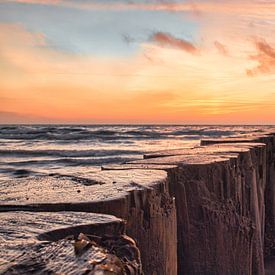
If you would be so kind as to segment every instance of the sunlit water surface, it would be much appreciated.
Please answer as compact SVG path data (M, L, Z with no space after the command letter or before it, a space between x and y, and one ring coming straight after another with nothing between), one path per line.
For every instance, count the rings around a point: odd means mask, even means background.
M67 175L79 177L89 177L89 174L99 170L101 166L105 164L125 162L142 158L144 153L161 150L197 146L201 138L210 138L234 136L248 133L254 131L262 131L270 127L250 126L191 126L127 125L129 126L109 125L92 126L88 125L2 125L0 128L0 179L7 179L19 177L27 177L37 175L48 174Z

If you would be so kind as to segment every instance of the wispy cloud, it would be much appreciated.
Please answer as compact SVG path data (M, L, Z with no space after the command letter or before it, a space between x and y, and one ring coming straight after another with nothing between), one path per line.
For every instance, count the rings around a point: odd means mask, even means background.
M52 5L56 5L64 3L66 1L58 0L5 0L2 2L11 2L16 3L33 4L41 4Z
M0 109L0 123L2 124L9 123L7 124L14 123L27 123L25 122L32 123L48 123L53 122L52 120L47 118L43 116L38 116L29 114L25 114L14 112L9 112L1 111Z
M177 11L181 11L193 9L194 4L190 3L181 3L165 2L161 1L152 3L143 3L131 1L132 2L124 1L115 1L111 2L97 1L87 1L79 0L81 1L67 0L52 0L54 1L48 0L2 0L5 2L19 3L32 4L53 5L66 7L79 9L102 10L102 9L107 10L160 10Z
M183 39L177 38L172 35L168 33L161 32L157 32L153 34L150 39L151 41L156 43L163 47L170 47L186 51L187 52L194 54L198 52L198 49L190 42Z
M49 5L73 9L123 11L133 10L160 11L183 12L169 15L184 19L182 24L169 22L166 27L157 25L153 27L147 25L141 30L142 34L127 27L119 32L120 38L131 47L135 47L136 51L132 55L105 57L96 55L92 50L87 54L63 51L59 48L55 47L47 33L43 34L39 24L32 27L22 25L10 26L0 26L0 63L5 65L0 68L0 91L2 98L3 112L18 112L24 114L24 110L32 110L33 115L44 116L46 113L58 118L71 118L72 114L79 120L93 118L102 121L123 121L127 117L136 122L153 120L162 122L165 120L181 122L193 121L202 122L213 122L214 117L219 122L230 121L237 122L244 118L248 122L258 121L261 109L261 117L274 123L274 95L263 99L274 91L275 55L275 41L272 33L275 20L275 1L211 0L171 2L165 1L142 1L58 0L1 0L1 4L5 2L22 3L16 7L24 12L21 5ZM196 22L188 34L183 27L186 18ZM61 20L63 14L76 11L57 8ZM185 33L193 37L197 44L187 40L179 33ZM268 40L258 39L251 43L250 37L267 37ZM53 22L47 22L49 28L60 27ZM263 77L248 77L243 73L247 70L249 76L263 75ZM148 35L148 29L160 31ZM118 31L114 24L111 33ZM91 38L91 33L87 30L87 37ZM162 17L167 13L160 12ZM101 22L97 24L99 31ZM190 14L198 17L189 17ZM83 26L87 27L84 21Z
M223 44L218 41L215 41L214 44L220 54L225 55L225 56L229 54L227 47Z
M250 13L252 12L259 15L262 12L271 13L275 7L275 3L272 1L263 1L259 0L253 1L244 0L238 1L226 1L208 0L204 1L200 0L196 1L190 1L192 0L182 2L172 1L156 1L152 2L124 1L111 1L107 2L96 0L85 0L87 1L79 0L78 1L72 0L2 0L2 2L24 3L29 4L55 5L79 9L87 9L98 10L102 9L109 10L146 10L169 11L181 12L186 11L191 11L198 15L202 12L219 13L241 13L245 12Z
M128 34L126 33L124 34L122 34L122 39L126 44L130 44L135 42L135 38L134 38Z
M250 76L254 76L260 74L264 74L271 73L275 71L275 48L272 47L266 40L262 39L258 39L255 41L255 45L258 51L259 52L255 55L250 56L250 60L254 60L259 63L258 64L255 68L249 69L247 71L247 75Z

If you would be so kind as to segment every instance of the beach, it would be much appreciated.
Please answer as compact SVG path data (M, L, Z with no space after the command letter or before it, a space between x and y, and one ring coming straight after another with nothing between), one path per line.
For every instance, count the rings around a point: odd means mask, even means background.
M139 152L133 159L122 162L103 162L99 165L81 167L77 174L53 173L50 168L48 173L31 173L19 175L6 174L1 181L1 193L0 214L7 219L2 230L3 247L2 251L10 251L9 255L2 254L1 259L2 265L5 270L17 269L23 262L29 262L29 256L21 253L13 244L18 242L19 247L26 247L27 251L37 250L42 240L40 236L48 236L47 241L55 245L45 250L38 249L35 256L41 266L41 255L46 255L43 265L48 270L55 270L62 254L71 269L72 274L76 274L77 266L69 248L85 241L89 251L95 246L118 258L116 264L117 274L177 274L263 274L265 269L272 270L272 259L274 243L274 207L275 203L274 172L274 136L272 127L206 126L146 126L153 138L134 138L135 146L139 141L145 150ZM118 252L102 241L107 235L94 230L101 219L107 219L105 226L112 229L108 234L114 239L118 239L117 233L109 222L120 218L126 223L122 232L129 238L133 252ZM176 147L161 147L162 138L166 141L175 138L175 131L173 127L177 127ZM50 223L36 233L35 225L38 220L42 220L39 213L45 213L45 223ZM46 250L55 251L54 266L49 265ZM134 141L130 138L115 152L129 152L129 141ZM158 144L158 150L148 150L142 145L151 143ZM63 243L63 239L73 233L74 238L68 243ZM65 153L75 155L86 151L81 149L76 154L76 150L69 150ZM85 252L84 264L96 256L92 252L87 259ZM20 148L19 154L30 154L30 150ZM112 256L105 256L109 261L107 267L113 266ZM52 150L47 151L51 156L62 151ZM125 241L119 241L115 246L120 248ZM49 138L39 138L39 142L45 143ZM112 220L98 215L112 215ZM18 142L18 132L16 137L8 140ZM25 246L30 240L34 240L31 246ZM94 270L88 264L82 268ZM91 144L95 141L93 135L89 140ZM10 235L4 233L11 231L17 233ZM160 128L165 132L161 139ZM81 219L73 213L81 213ZM56 168L60 169L61 164L57 162ZM36 159L35 169L40 164ZM39 150L39 156L46 150ZM24 225L25 216L29 222ZM103 268L100 264L93 268ZM67 212L66 216L62 216L63 211ZM180 141L185 146L179 147ZM96 236L89 240L89 235ZM12 219L8 219L9 215L13 215ZM79 167L75 164L74 171ZM31 155L36 156L33 150ZM179 131L183 136L178 136ZM93 218L88 217L93 214Z

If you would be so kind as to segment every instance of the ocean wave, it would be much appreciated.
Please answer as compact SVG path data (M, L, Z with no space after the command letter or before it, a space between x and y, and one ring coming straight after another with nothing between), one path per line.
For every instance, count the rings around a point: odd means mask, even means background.
M210 126L204 125L200 126L160 125L0 125L0 179L8 177L12 178L17 177L26 177L42 173L47 175L51 173L56 175L56 173L67 174L71 177L76 176L75 180L84 181L87 179L77 178L81 173L84 178L91 170L96 169L103 165L111 163L121 163L142 158L142 155L146 152L183 147L189 144L198 144L201 138L232 136L247 133L253 131L263 131L263 127L239 126Z
M124 163L130 161L139 159L139 157L135 156L130 157L116 156L112 156L114 157L107 156L109 157L99 158L58 158L45 160L43 159L35 160L35 159L23 161L13 161L8 163L2 162L0 162L0 165L7 165L15 167L34 166L55 166L59 165L78 166L98 166L107 164L112 163Z
M109 156L120 155L124 155L143 154L144 152L136 150L98 150L94 149L86 150L34 150L12 149L0 149L0 155L3 156L32 156L36 157L39 156L46 156L67 157L100 157Z
M198 129L182 127L173 131L166 128L158 129L151 128L151 129L146 128L128 129L126 127L114 129L106 129L83 127L25 127L20 126L16 127L0 127L0 139L18 140L63 140L67 141L86 140L95 140L93 139L102 140L145 139L164 139L173 136L188 136L193 135L216 136L228 136L236 133L235 131L220 129L206 129L204 128Z
M96 139L101 140L115 140L122 139L120 140L135 139L165 139L174 136L180 136L184 138L184 136L228 136L236 134L236 131L225 127L216 127L210 126L206 127L198 126L176 126L156 126L158 127L150 126L137 127L129 126L120 126L122 127L114 126L107 127L105 126L35 126L37 125L27 126L21 125L19 126L0 126L0 139L18 140L56 140L54 141L62 140L66 141L87 140L92 140Z

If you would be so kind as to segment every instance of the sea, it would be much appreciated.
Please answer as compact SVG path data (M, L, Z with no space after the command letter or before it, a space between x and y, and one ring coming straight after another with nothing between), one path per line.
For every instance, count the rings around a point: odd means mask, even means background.
M143 158L143 154L150 152L168 149L183 148L187 148L198 146L202 138L218 138L238 136L257 131L265 131L272 126L235 126L191 125L0 125L0 180L47 175L65 176L74 179L86 179L93 173L101 169L101 165L123 163Z

